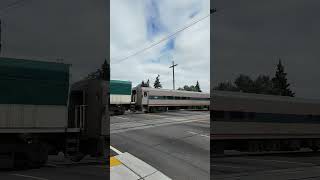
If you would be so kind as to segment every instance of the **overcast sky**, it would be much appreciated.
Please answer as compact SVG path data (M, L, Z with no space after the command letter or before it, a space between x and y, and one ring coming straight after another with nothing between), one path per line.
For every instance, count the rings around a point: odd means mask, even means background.
M255 77L259 74L266 74L273 77L278 59L281 58L288 74L288 79L297 96L311 98L320 98L320 73L319 69L320 65L320 53L319 49L320 35L320 25L319 21L320 13L320 0L259 0L214 0L212 6L219 10L212 18L213 28L212 54L213 62L211 67L213 81L215 86L219 82L227 80L233 80L240 72Z
M92 1L86 0L26 0L17 6L0 13L2 21L2 43L3 43L1 56L31 59L45 61L55 61L59 58L63 58L65 63L72 64L72 81L78 80L86 75L90 72L95 71L103 62L106 57L108 57L109 41L107 37L109 30L107 26L107 1L103 0L96 0ZM17 1L15 0L0 0L0 10Z
M111 56L111 78L116 79L132 81L134 86L144 80L150 79L152 87L156 76L160 74L160 81L165 89L172 89L172 69L169 68L173 59L178 65L175 70L176 84L176 88L186 85L194 85L198 80L203 91L209 92L210 82L210 18L206 19L177 35L172 39L166 41L147 51L120 62L121 59L138 51L179 29L209 14L210 4L210 0L115 0L111 0L111 30L110 34L111 38L110 46Z

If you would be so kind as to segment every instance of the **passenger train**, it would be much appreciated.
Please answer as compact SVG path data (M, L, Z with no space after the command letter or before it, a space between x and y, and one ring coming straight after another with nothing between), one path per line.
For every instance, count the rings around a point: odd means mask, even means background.
M110 80L110 113L116 115L124 114L126 110L138 111L149 112L162 111L166 111L172 109L205 109L209 110L210 98L210 94L208 93L176 90L162 89L144 87L138 86L131 89L131 81Z
M207 109L209 110L210 100L210 94L208 93L177 90L162 89L143 87L138 86L132 89L132 101L135 105L135 109L146 112L163 111L170 109L190 109L194 108Z
M211 100L212 106L210 107L211 113L211 147L215 153L222 153L226 150L253 151L261 151L296 150L303 148L309 148L315 151L320 150L320 101L300 98L258 94L235 92L217 91L213 91Z

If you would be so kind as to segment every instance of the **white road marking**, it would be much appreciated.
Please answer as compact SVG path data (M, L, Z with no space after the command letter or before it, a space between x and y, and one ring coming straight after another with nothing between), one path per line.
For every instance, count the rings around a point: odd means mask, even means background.
M310 163L300 162L287 161L283 160L278 160L266 159L262 159L246 158L242 158L247 160L262 161L266 161L278 163L282 163L295 164L303 165L312 166L316 166L317 164Z
M190 131L186 131L189 133L197 135L204 137L210 138L210 136L198 133Z
M20 174L10 174L10 175L22 177L30 178L38 180L49 180L49 179L38 177L26 175Z
M90 167L104 168L108 167L105 165L91 165Z
M126 119L130 119L129 118L118 116L114 116L114 118L124 119L128 120Z
M146 129L151 128L162 126L165 126L179 124L188 123L193 122L206 121L209 119L197 119L193 120L188 120L178 121L167 123L154 124L146 125L138 127L134 127L122 129L114 129L113 131L111 126L110 133L111 134L120 133L129 131L138 130Z
M110 145L110 149L111 149L115 152L120 155L120 154L124 154L123 153Z
M59 166L55 164L49 163L47 163L46 166L51 167L61 167L63 166Z
M154 114L142 114L146 116L156 117L163 118L167 118L169 116L165 116Z
M243 167L230 166L220 165L215 165L211 164L210 166L220 167L225 168L239 169L242 169Z

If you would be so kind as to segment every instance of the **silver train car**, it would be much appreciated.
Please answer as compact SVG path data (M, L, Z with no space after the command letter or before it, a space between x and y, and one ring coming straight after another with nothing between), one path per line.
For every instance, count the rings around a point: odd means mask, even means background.
M138 86L132 89L132 102L135 103L135 109L141 111L148 112L161 111L165 111L169 109L189 109L193 108L204 109L209 109L210 99L210 93L196 92L176 90L161 89L142 87Z
M320 101L316 100L279 96L220 91L213 91L211 100L212 106L210 107L211 113L211 148L217 153L222 153L224 150L229 149L252 152L257 151L292 150L298 150L301 148L310 148L315 151L320 149Z

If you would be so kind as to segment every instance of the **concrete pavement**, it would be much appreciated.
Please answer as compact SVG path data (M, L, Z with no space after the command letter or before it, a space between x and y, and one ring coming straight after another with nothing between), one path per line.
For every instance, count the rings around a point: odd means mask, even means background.
M296 152L292 153L288 153L253 155L228 156L224 157L216 157L211 159L211 178L219 180L251 180L256 179L263 180L267 180L271 179L276 180L320 180L320 153L306 152Z
M88 179L93 180L106 180L109 176L109 170L106 165L109 163L107 159L99 158L95 158L88 156L79 162L73 162L70 160L64 158L63 154L56 156L49 156L46 166L42 167L38 169L12 170L8 170L2 169L0 172L0 179L7 180L66 180L73 179L86 180Z
M115 147L121 151L130 153L157 169L172 179L183 180L189 179L202 180L210 179L210 127L209 112L197 111L176 111L172 112L157 113L145 114L137 114L131 113L121 116L117 116L111 117L111 123L110 127L111 133L111 146Z

